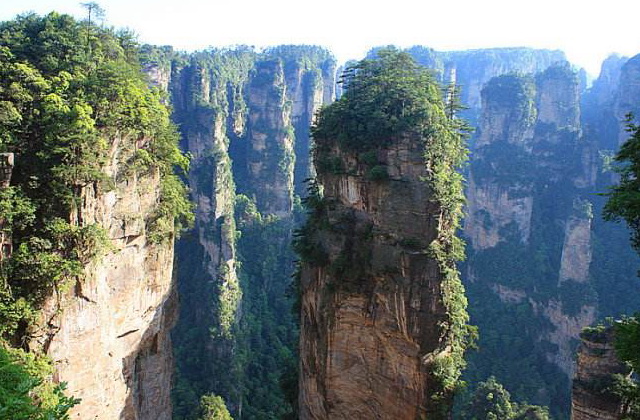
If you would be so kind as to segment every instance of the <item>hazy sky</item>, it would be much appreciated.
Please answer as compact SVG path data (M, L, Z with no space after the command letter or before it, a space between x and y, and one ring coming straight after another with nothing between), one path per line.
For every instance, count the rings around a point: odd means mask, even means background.
M138 34L141 42L172 45L179 49L191 50L214 46L241 44L264 46L279 44L317 44L330 48L340 61L362 58L368 49L374 46L392 44L400 46L423 45L442 50L514 46L559 49L564 50L570 61L597 75L601 61L613 52L631 56L640 53L640 31L637 23L640 16L640 0L612 0L595 2L582 0L386 0L314 0L100 0L99 4L106 10L105 22L116 27L128 27ZM33 11L42 14L54 10L80 16L85 14L77 0L0 0L0 20L7 20L22 12Z

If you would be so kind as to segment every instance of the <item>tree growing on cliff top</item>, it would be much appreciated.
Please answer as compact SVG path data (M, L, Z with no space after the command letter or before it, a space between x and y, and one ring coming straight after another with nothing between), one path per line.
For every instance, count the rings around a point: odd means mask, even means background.
M347 68L343 74L340 81L344 88L344 93L340 100L322 110L313 129L313 137L335 139L344 147L360 151L376 146L383 146L401 134L415 133L428 137L432 135L438 119L444 115L439 105L442 101L440 88L429 70L417 64L409 54L392 48L378 50L376 58L363 60Z

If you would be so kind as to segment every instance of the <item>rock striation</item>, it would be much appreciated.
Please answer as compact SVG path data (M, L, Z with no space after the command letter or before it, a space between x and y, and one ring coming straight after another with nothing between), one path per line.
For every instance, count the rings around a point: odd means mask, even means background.
M157 243L150 240L146 221L157 207L160 193L160 174L155 170L147 174L127 173L125 162L130 157L123 145L133 140L125 138L113 138L109 164L105 171L116 187L107 193L93 184L81 189L81 206L73 217L80 227L95 224L105 229L109 240L109 252L102 258L85 266L83 278L77 280L68 290L59 292L47 299L41 312L41 321L28 346L41 350L53 360L56 369L55 380L68 382L69 393L83 400L72 412L71 418L130 419L171 419L170 388L173 362L169 332L175 320L175 285L173 281L173 240Z
M430 160L430 150L443 150L445 140L438 131L430 138L411 131L392 136L380 144L368 146L351 146L322 132L320 126L332 127L321 115L314 137L316 142L314 160L318 175L306 200L310 213L308 222L298 233L297 247L302 260L299 275L301 298L299 401L300 419L387 419L448 418L450 414L451 393L466 338L464 325L466 303L448 245L453 241L454 212L441 201L433 174L436 166L454 165L455 158L446 154ZM367 94L347 92L335 106L336 112L349 108L345 98L365 98ZM326 115L334 115L329 107Z
M594 330L584 332L581 336L581 343L578 353L576 374L573 382L572 395L572 420L619 420L625 417L625 408L623 402L617 397L604 391L614 374L627 375L630 368L618 360L613 346L614 332L612 326L600 331Z
M419 139L406 137L391 146L378 151L378 161L389 169L389 179L385 181L367 180L367 165L355 155L334 149L329 153L349 167L349 174L318 173L318 183L324 187L324 199L329 204L324 220L332 227L317 232L328 255L328 265L323 267L305 266L301 278L302 295L300 403L302 419L392 418L397 419L413 419L432 415L431 400L437 389L433 375L433 363L449 351L442 339L439 324L448 318L447 310L442 300L443 276L437 260L421 251L437 237L438 206L433 203L429 187L421 179L427 175L423 158L424 148Z

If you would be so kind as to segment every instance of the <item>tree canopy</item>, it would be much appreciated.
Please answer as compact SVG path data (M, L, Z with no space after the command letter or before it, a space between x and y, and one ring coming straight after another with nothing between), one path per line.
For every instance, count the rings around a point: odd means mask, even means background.
M312 133L316 141L323 139L335 139L344 147L357 150L364 150L377 146L383 146L392 139L400 134L415 133L428 136L433 126L433 116L441 99L440 89L429 70L417 64L408 53L389 48L377 51L377 57L363 60L347 68L340 81L344 87L344 95L336 102L320 111Z

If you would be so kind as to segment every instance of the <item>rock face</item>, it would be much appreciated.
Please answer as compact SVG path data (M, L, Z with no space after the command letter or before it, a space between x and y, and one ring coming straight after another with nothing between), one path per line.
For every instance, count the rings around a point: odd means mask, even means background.
M558 407L567 406L569 379L572 375L575 343L582 328L596 320L596 305L590 273L593 250L592 233L592 204L588 198L595 187L597 168L594 146L582 140L579 78L566 64L558 63L535 75L503 75L490 80L483 90L478 132L473 145L468 190L468 213L465 223L465 233L469 240L469 261L465 268L469 279L470 312L480 327L480 346L485 349L485 356L477 355L477 364L471 364L487 372L473 379L481 380L496 372L481 366L490 366L487 356L510 358L507 354L497 355L506 348L516 349L499 340L483 345L483 331L494 329L504 332L513 327L535 361L522 366L512 366L497 377L509 389L517 388L515 381L532 380L530 387L537 387L536 393L515 396L535 404L550 405L553 413L563 415ZM522 369L551 364L544 376L531 380L539 373L524 374ZM489 295L500 304L492 309L487 309ZM518 379L509 375L519 369Z
M291 408L277 385L279 376L290 362L291 341L295 335L289 308L291 301L285 295L294 266L289 245L293 223L294 192L305 189L303 181L309 176L309 125L320 105L334 98L335 62L326 50L315 47L282 46L258 54L249 48L205 52L192 55L187 66L183 57L174 59L169 90L183 138L183 148L193 156L188 180L196 206L196 225L193 232L177 244L181 310L174 336L178 374L174 390L178 403L173 415L186 417L196 411L200 396L211 393L222 396L233 415L282 417ZM257 393L270 393L268 398L256 398ZM234 210L238 202L238 215Z
M14 160L15 158L13 153L0 153L0 189L9 187L14 165ZM12 242L10 229L6 228L6 222L2 216L0 216L0 263L6 258L10 258L12 251Z
M637 55L627 61L621 68L620 75L619 88L617 92L615 104L615 115L619 123L619 130L618 141L620 145L626 141L629 137L625 123L627 114L632 113L637 123L640 107L637 100L640 95L640 55Z
M464 153L460 137L453 131L456 120L446 114L436 86L426 71L413 67L410 56L394 50L385 50L374 59L360 62L358 71L345 76L347 89L339 102L321 111L314 132L314 159L317 175L306 201L309 214L306 224L298 231L295 246L299 254L300 328L299 419L446 419L451 417L452 394L463 364L462 357L468 338L466 300L455 264L459 243L454 235L461 211L462 185L457 170ZM383 129L388 121L398 121L399 128ZM384 92L379 90L380 83L386 83Z
M35 332L30 346L44 351L55 362L56 380L68 382L69 393L83 400L73 411L70 418L129 419L171 419L170 388L173 364L169 331L175 319L172 241L157 244L151 243L144 223L156 207L160 191L159 173L153 171L146 175L126 174L123 163L128 157L120 146L131 139L115 138L107 174L115 183L115 190L104 192L92 185L83 189L81 193L82 204L75 217L80 227L96 223L107 230L111 249L103 258L86 266L84 279L78 281L66 292L52 296L44 305L40 330Z
M423 159L424 147L418 138L404 138L391 146L378 152L378 160L389 169L389 179L385 181L368 180L366 174L368 167L355 155L336 148L327 153L345 164L348 174L318 173L318 181L324 188L324 199L330 203L325 220L334 227L320 232L330 263L325 267L306 267L302 273L302 290L300 419L391 418L412 419L433 415L430 398L434 393L431 363L448 350L441 340L438 323L448 318L442 299L442 274L436 260L417 250L434 240L437 234L438 208L433 202L429 188L421 179L427 175Z
M611 375L616 374L627 375L629 369L617 359L613 346L614 330L610 327L603 331L582 333L580 349L578 353L576 375L574 379L572 393L572 420L618 420L624 417L624 407L619 398L602 391L603 386L610 382Z
M297 103L289 104L285 93L287 89L285 84L283 63L278 59L257 63L254 74L247 89L247 105L250 110L248 117L248 138L247 163L248 175L247 186L250 193L255 198L258 208L269 214L274 214L282 217L291 213L293 202L293 168L295 160L294 149L295 134L291 122L292 106L296 105L298 115L302 106L300 98ZM292 83L296 88L301 81L297 77L298 83Z

